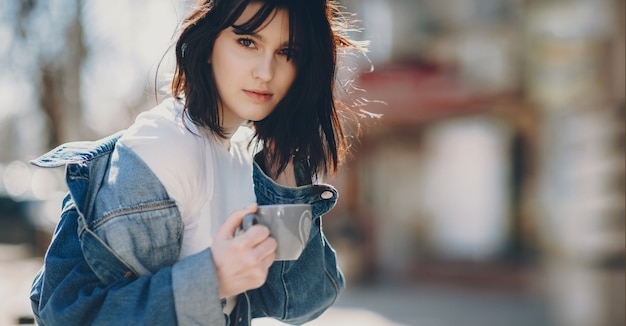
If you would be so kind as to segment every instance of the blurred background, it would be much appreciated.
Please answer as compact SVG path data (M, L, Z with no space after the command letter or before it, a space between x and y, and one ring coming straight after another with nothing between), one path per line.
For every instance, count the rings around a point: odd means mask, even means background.
M359 19L353 38L370 41L368 57L350 52L340 58L349 67L338 74L353 79L355 88L344 90L341 96L355 104L354 110L364 116L381 114L380 118L361 118L361 136L354 142L352 156L331 181L342 193L337 207L324 217L324 230L337 252L349 285L334 307L310 325L403 325L436 326L458 325L583 326L625 325L625 144L624 131L625 91L625 0L342 0L342 4ZM137 114L155 105L155 90L167 84L172 62L168 49L190 1L178 0L97 1L93 0L0 0L0 325L33 323L27 296L31 281L41 263L60 212L60 199L65 192L62 169L47 170L31 168L27 162L63 142L96 139L129 126ZM258 320L255 325L281 324L270 320Z

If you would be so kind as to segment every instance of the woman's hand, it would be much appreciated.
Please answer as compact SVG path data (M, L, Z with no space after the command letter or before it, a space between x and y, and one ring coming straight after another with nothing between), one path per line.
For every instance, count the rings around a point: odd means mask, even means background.
M277 246L276 242L271 236L268 228L259 224L253 226L235 236L235 232L240 225L245 215L256 212L258 206L254 204L243 209L234 211L220 229L213 243L211 250L216 270L219 287L219 297L224 298L241 293L247 290L258 288L264 284L267 277L268 270L275 258L275 253Z

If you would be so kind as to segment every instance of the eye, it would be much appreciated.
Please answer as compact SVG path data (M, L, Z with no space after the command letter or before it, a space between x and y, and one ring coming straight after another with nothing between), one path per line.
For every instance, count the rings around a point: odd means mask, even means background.
M237 40L240 45L246 48L255 48L255 44L253 40L249 38L240 38Z
M279 55L284 56L289 60L292 60L296 56L297 52L295 49L291 48L282 48L278 53Z

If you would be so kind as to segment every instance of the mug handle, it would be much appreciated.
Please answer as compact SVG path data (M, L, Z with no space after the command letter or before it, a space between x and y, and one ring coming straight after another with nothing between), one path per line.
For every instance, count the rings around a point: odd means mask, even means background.
M255 214L249 214L245 216L244 217L241 224L235 231L235 236L236 236L241 232L245 231L254 225L259 224L259 219L257 215Z

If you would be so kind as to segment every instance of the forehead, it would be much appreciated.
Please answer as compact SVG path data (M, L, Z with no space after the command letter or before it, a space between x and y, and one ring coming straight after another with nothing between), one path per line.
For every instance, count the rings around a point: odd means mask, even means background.
M256 2L250 2L245 8L240 16L236 20L232 26L243 32L248 33L257 32L267 27L271 23L279 23L280 27L285 27L289 29L289 15L287 9L274 7L273 8L260 2L254 1Z
M246 7L239 18L236 20L235 25L240 25L244 24L252 19L262 7L262 4L258 2L250 2Z

